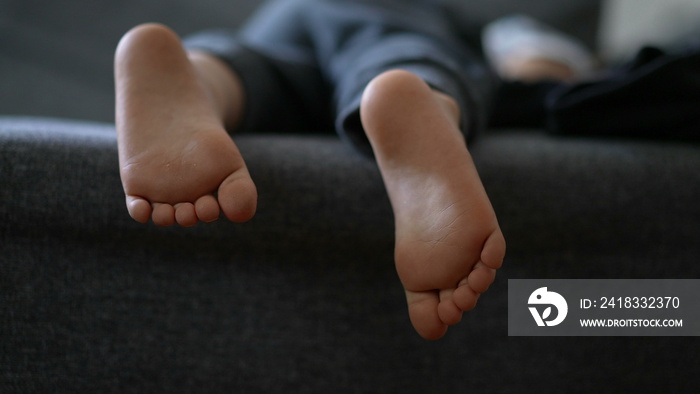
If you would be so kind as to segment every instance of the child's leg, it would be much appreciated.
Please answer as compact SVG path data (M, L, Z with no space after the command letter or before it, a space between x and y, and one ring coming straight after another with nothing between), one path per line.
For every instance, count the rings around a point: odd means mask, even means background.
M466 146L465 136L472 136L484 122L487 104L494 85L493 77L470 50L455 40L439 9L425 2L408 2L393 0L378 0L370 2L341 1L331 2L318 1L310 14L316 17L309 24L310 36L323 45L317 51L317 56L334 85L338 117L335 122L339 133L362 150L370 149L377 161L393 208L396 227L395 264L406 293L411 321L419 334L428 339L436 339L443 336L448 326L458 323L463 312L474 307L478 297L492 282L505 253L505 243L494 213Z
M492 207L482 185L459 128L460 114L455 101L450 97L433 90L420 78L408 71L394 70L381 74L370 83L364 93L360 109L362 122L381 171L395 215L396 227L395 261L398 273L406 292L411 321L419 334L428 339L436 339L443 336L448 326L459 322L463 312L474 308L480 293L487 290L504 258L505 242Z
M179 224L187 227L198 222L215 220L221 212L232 221L245 221L255 213L257 193L238 150L224 130L259 130L272 131L329 129L333 119L322 115L329 100L326 84L303 32L306 13L299 8L304 1L277 0L261 7L256 16L238 31L204 31L185 40L186 53L177 35L161 25L146 25L133 29L120 41L115 60L117 100L117 128L119 139L121 173L130 214L142 223L150 217L159 225Z
M118 46L115 59L116 117L121 175L130 215L139 222L145 222L151 217L156 224L163 226L177 223L183 226L191 226L200 221L208 222L216 220L222 211L232 221L246 221L252 217L256 209L257 193L241 155L224 128L240 121L243 98L243 90L235 74L216 59L207 55L187 54L177 36L165 27L157 25L146 25L135 28L125 35Z

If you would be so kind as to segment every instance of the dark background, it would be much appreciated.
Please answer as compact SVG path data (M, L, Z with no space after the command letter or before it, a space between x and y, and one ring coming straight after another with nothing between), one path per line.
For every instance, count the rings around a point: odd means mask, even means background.
M3 0L0 4L0 115L38 115L113 122L113 83L112 70L113 52L121 36L130 28L140 23L149 22L165 23L183 36L201 29L217 27L234 28L240 25L261 2L256 0L203 0L197 1L175 0L165 1L143 0L82 0L60 1L30 0ZM526 12L578 36L593 46L595 39L595 27L599 4L598 0L579 0L554 3L548 0L476 0L464 1L450 0L449 4L455 17L460 20L464 33L473 37L484 23L500 15L516 12Z

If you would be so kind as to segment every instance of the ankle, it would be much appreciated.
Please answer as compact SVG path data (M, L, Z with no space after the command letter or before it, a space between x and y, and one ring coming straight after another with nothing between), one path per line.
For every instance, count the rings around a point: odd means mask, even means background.
M243 86L241 81L237 74L218 58L208 53L196 51L188 51L188 57L194 68L197 76L212 104L219 118L227 129L231 130L235 129L239 126L243 116L243 109L245 96Z
M443 109L450 120L453 121L455 128L459 128L461 120L461 116L459 106L455 99L439 91L435 90L433 92L437 101Z

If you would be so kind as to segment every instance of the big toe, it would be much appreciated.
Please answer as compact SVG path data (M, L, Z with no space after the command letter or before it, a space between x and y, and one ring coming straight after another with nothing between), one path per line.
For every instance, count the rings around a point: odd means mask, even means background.
M436 340L444 336L448 327L441 319L438 312L439 300L439 296L437 292L415 292L406 290L406 295L410 319L413 326L420 336L427 340Z
M150 203L144 199L140 197L126 195L126 201L127 209L131 217L138 222L142 223L146 223L150 219L152 210Z
M254 216L257 206L257 190L255 185L246 170L238 170L223 181L218 191L218 198L219 204L226 218L234 222L244 222L249 220Z

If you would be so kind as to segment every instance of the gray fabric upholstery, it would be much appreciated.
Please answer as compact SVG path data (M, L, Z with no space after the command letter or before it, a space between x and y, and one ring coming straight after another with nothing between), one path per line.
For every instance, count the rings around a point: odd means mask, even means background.
M405 302L392 265L392 222L389 206L374 163L354 153L333 136L247 135L237 139L260 189L260 214L246 225L219 222L190 229L164 229L133 223L126 213L118 175L115 137L112 125L42 118L0 118L0 202L0 231L3 242L0 301L3 391L58 391L221 392L415 392L457 390L520 392L556 374L546 385L555 390L608 388L612 390L679 388L694 375L696 338L507 338L507 278L697 278L697 238L700 147L645 142L557 139L537 133L501 132L488 135L472 150L509 242L509 254L498 279L474 310L440 342L426 343L413 332L405 313Z
M140 1L48 3L24 0L2 2L0 15L0 189L0 392L373 392L688 392L696 380L698 338L644 337L529 338L507 336L507 280L519 278L699 278L700 146L681 143L587 138L556 138L536 131L504 130L491 132L471 148L508 242L508 256L496 282L474 310L440 342L425 342L414 333L407 318L402 291L393 267L393 226L390 207L375 164L344 146L334 135L247 134L236 138L260 190L259 214L245 225L223 222L186 229L141 225L128 218L119 179L112 112L111 53L120 34L133 24L154 19L179 26L182 33L238 20L258 2L174 2L166 9L160 2ZM202 19L190 17L201 6Z

